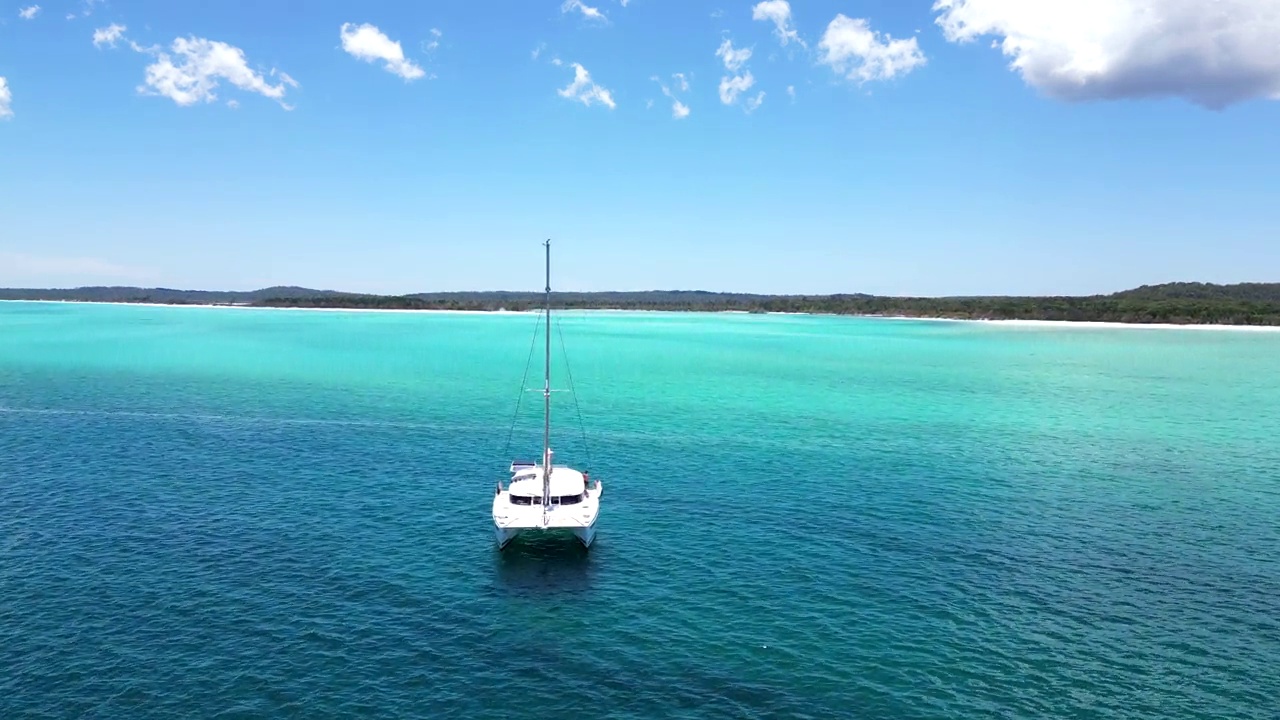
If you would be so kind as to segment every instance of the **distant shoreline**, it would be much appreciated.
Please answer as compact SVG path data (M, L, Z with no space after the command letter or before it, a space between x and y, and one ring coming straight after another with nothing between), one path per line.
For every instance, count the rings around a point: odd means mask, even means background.
M1175 282L1134 288L1105 295L1071 296L958 296L936 297L881 296L862 293L781 295L683 290L552 292L549 297L554 309L577 311L636 311L769 314L776 313L869 317L904 317L922 320L1027 321L1116 324L1140 326L1280 326L1280 283L1242 283L1227 285L1193 282ZM521 312L540 309L548 299L544 293L525 291L460 291L383 295L289 286L277 286L245 291L193 290L123 286L90 286L71 288L0 288L0 299L14 300L231 307L322 309L328 310Z
M608 313L628 313L719 314L814 317L844 317L860 319L962 323L1005 327L1038 328L1185 330L1280 332L1280 325L1252 325L1248 324L1123 322L981 318L956 318L950 317L877 314L788 312L754 312L743 310L704 310L620 308L560 308L559 312ZM344 313L481 315L490 316L528 315L538 313L538 309L516 310L489 310L425 308L421 309L284 306L237 303L168 303L113 301L0 299L0 303L63 304L165 308L215 309Z

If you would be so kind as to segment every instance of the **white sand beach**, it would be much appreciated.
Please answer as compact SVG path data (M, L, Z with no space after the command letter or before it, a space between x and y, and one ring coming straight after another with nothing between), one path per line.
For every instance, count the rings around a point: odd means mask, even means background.
M1104 328L1117 329L1172 330L1279 332L1280 326L1205 324L1134 323L1121 323L1086 321L1063 321L1011 319L1007 320L960 320L958 321L1005 327L1094 329Z

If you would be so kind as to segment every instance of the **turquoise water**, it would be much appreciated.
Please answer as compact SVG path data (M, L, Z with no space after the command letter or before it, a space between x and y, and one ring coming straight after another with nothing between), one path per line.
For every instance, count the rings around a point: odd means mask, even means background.
M540 396L526 393L510 449L507 443L536 320L528 315L378 314L0 303L0 718L298 717L553 718L1277 718L1280 705L1280 333L1018 327L975 324L774 316L590 313L566 315L561 325L586 432L585 444L571 395L556 395L556 455L606 483L599 538L589 553L543 543L496 553L488 515L493 485L513 456L536 457L540 441Z

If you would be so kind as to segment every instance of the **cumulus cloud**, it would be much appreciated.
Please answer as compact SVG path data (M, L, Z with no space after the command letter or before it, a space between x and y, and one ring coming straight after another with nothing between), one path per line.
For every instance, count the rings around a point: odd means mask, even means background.
M792 25L791 5L786 0L765 0L752 7L752 20L772 22L775 26L775 33L778 37L781 45L786 46L789 42L794 41L803 47L807 47L803 40L799 37L798 32Z
M739 97L755 84L755 78L749 70L739 73L752 56L752 50L748 48L733 49L731 40L725 39L716 52L716 56L720 58L731 75L722 76L719 86L719 98L724 105L733 105L738 101ZM744 105L747 112L753 112L763 101L765 93L761 92L754 98L749 98Z
M392 40L373 24L355 25L351 23L344 23L340 28L340 36L343 50L357 59L367 62L383 61L385 70L401 77L407 81L412 81L423 77L427 74L420 66L406 58L400 43Z
M19 17L25 20L30 20L35 18L40 13L41 8L38 4L20 9L18 12Z
M749 48L734 49L731 40L725 39L715 53L717 57L721 58L727 70L731 72L736 72L749 60L752 55L752 50Z
M586 5L582 0L565 0L561 7L561 13L568 13L576 11L582 14L586 19L603 21L608 19L598 8Z
M727 105L731 105L735 103L740 95L750 89L756 81L750 71L742 75L731 77L727 76L723 77L719 85L719 96L722 103Z
M141 94L167 97L180 106L190 106L200 102L210 103L218 99L215 91L223 80L244 91L256 93L277 101L286 109L292 109L284 100L287 86L296 88L299 84L287 74L273 69L269 76L279 78L279 84L272 84L261 74L250 69L242 50L226 43L201 38L191 37L174 39L169 53L157 48L143 48L133 43L134 50L154 55L157 61L146 67L144 85L137 87Z
M1220 109L1237 102L1258 98L1280 99L1280 3L1272 0L1042 0L1033 4L1011 0L936 0L933 9L939 13L936 21L949 41L963 43L988 35L1011 61L1010 66L1029 85L1058 100L1086 100L1155 97L1180 97L1207 108Z
M612 109L616 108L611 92L592 81L588 72L580 63L571 63L576 75L570 85L558 91L560 96L581 102L587 106L598 103Z
M12 95L5 77L0 76L0 119L8 119L13 117L13 113L11 105L12 101Z
M115 47L116 42L122 38L123 34L128 27L114 23L104 28L96 29L93 34L93 43L97 48L107 44L111 47Z
M927 62L919 47L916 38L896 39L872 30L867 19L853 19L839 13L828 26L819 43L820 62L829 66L836 72L860 83L870 81L889 80L908 73Z

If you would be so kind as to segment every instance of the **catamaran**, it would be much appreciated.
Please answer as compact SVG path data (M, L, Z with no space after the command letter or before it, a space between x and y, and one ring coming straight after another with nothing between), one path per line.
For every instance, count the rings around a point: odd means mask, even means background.
M590 547L595 537L603 485L597 478L592 485L588 474L566 466L556 466L551 445L551 315L550 240L543 243L546 251L546 296L545 319L546 350L543 389L544 411L542 459L540 463L513 461L509 470L511 477L506 488L499 480L494 496L492 514L498 547L502 550L517 537L526 534L555 534L575 536L585 547Z

